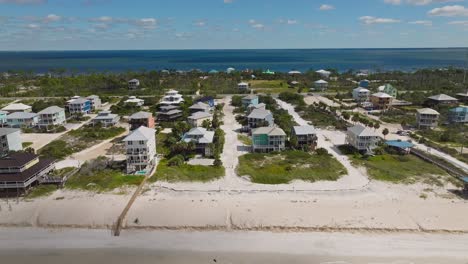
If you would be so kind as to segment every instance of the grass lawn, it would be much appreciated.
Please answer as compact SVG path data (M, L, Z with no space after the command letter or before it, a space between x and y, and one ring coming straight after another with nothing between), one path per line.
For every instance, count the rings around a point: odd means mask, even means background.
M238 134L237 136L238 140L242 142L243 144L248 146L252 145L252 141L250 137L247 136L242 134Z
M312 182L323 180L335 181L347 173L346 169L334 158L330 155L322 155L312 154L300 151L286 151L279 153L271 153L267 154L253 153L247 154L239 157L239 164L237 168L237 172L239 176L247 175L251 177L252 182L264 184L284 184L296 179Z
M444 182L451 181L453 177L440 168L434 165L424 161L417 157L412 155L405 155L405 156L389 154L378 155L365 158L358 154L350 155L350 156L354 164L364 166L367 170L371 178L377 180L398 183L410 184L418 182L421 182L432 185L443 186Z
M103 170L98 170L88 174L84 174L78 173L69 178L65 186L69 189L73 189L93 191L102 192L111 191L117 188L125 186L137 186L144 180L143 176L126 175L118 170L105 169Z
M117 136L125 132L125 128L119 127L107 127L109 128L95 126L97 127L90 126L86 126L75 130L71 130L68 134L71 136L78 138L81 140L87 141L100 140L104 140L112 138Z
M159 164L156 173L149 179L152 183L159 180L171 182L206 182L220 178L225 175L225 168L223 167L208 166L196 165L190 165L186 164L179 166L167 166L167 160L162 160Z
M31 199L48 196L58 189L56 185L40 185L35 187L34 188L25 198L29 198Z
M28 147L32 145L34 143L32 142L23 142L22 145L23 149Z
M251 84L251 88L260 93L275 93L288 92L286 91L292 92L296 92L296 88L289 88L287 81L279 80L253 80L248 82Z

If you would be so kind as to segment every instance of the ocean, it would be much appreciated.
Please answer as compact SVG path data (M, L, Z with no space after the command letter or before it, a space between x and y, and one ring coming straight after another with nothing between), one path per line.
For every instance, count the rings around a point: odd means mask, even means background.
M110 51L20 51L14 52L0 51L0 72L16 70L32 71L36 73L46 73L51 69L60 68L79 73L92 72L118 72L148 70L161 70L165 69L184 70L199 69L205 71L215 70L224 72L229 66L239 70L248 69L269 69L273 71L286 72L292 70L306 71L310 69L333 68L339 71L355 70L386 71L394 70L409 71L424 68L465 67L467 59L468 48L422 48L420 49L295 49L273 50L154 50Z

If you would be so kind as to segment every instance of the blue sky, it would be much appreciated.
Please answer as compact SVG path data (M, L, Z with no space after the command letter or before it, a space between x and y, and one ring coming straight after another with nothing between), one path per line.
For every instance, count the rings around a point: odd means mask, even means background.
M226 49L267 48L374 48L429 47L468 47L468 0L282 0L131 0L0 0L0 50L77 50L100 49Z

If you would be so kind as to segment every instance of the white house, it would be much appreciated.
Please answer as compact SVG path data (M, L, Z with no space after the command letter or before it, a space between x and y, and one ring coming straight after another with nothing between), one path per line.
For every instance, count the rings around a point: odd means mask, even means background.
M177 92L179 91L173 90L169 90L162 99L160 103L160 104L165 105L178 105L185 101L184 100L182 95Z
M377 143L378 143L380 139L379 135L369 128L359 124L348 128L346 138L346 142L355 148L360 151L366 151L370 152L377 147Z
M94 110L101 108L102 104L102 102L99 96L95 95L91 95L85 98L88 99L91 103L91 108Z
M238 83L238 89L243 90L245 90L249 88L249 84L245 82L242 82Z
M208 131L207 129L200 127L195 127L197 128L193 128L183 136L182 141L187 142L193 142L195 145L196 152L201 154L205 156L211 156L213 155L211 147L212 142L213 143L215 131Z
M37 126L39 122L39 116L37 113L23 112L16 112L9 114L7 117L7 123L9 127L16 128L27 127L29 128Z
M203 112L199 111L194 113L188 117L188 123L193 127L198 127L202 126L204 121L206 120L211 121L213 116L213 115L207 112Z
M424 108L422 109L418 109L417 112L417 120L418 128L423 129L429 129L437 127L440 114L439 112L430 108Z
M12 103L5 107L0 110L5 111L9 113L20 112L30 112L32 111L32 107L28 105L26 105L22 103Z
M128 82L128 88L131 90L138 89L140 85L140 81L137 79L133 79L129 81Z
M328 89L328 82L324 80L320 79L322 80L319 80L314 82L314 86L315 90L319 90L323 91L327 89Z
M143 106L144 104L144 100L142 99L140 99L135 96L130 96L129 99L125 100L124 103L127 104L132 103L130 104L135 104L137 106Z
M331 74L331 73L332 72L328 71L322 69L315 72L317 73L323 78L329 78Z
M20 135L20 131L19 129L7 128L0 128L0 156L5 156L10 151L20 151L23 149L22 145L22 141Z
M248 125L250 128L254 128L266 126L273 126L274 122L274 118L272 113L268 110L258 109L254 109L247 117L248 121Z
M361 102L367 102L369 99L370 94L370 90L367 89L362 87L357 87L359 88L355 88L352 93L353 97L354 100L360 103Z
M156 131L153 129L142 126L135 130L123 140L125 142L127 163L127 173L134 173L136 172L145 174L150 172L155 163L156 157L156 139L155 135Z
M100 111L97 116L91 120L92 125L96 125L100 124L104 127L114 126L115 125L119 122L120 118L120 116L116 114L112 114L110 111Z
M39 117L39 124L38 122L39 127L58 126L63 125L67 122L66 121L65 109L61 108L57 106L51 106L44 109L38 113Z

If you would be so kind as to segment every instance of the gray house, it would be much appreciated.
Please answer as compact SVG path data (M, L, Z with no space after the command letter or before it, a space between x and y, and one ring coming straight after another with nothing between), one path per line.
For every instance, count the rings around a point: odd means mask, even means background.
M255 128L265 126L273 126L274 122L273 114L269 110L259 109L255 109L247 116L248 122L249 129L250 128Z
M9 114L7 117L7 123L9 127L17 128L26 127L30 128L31 127L35 127L38 125L39 121L39 116L37 113L23 112L16 112Z
M91 120L92 125L96 125L100 124L104 127L114 126L115 125L119 122L120 118L120 116L116 114L113 114L109 111L101 111L95 118Z
M66 121L65 109L61 108L57 106L51 106L49 107L44 109L38 113L39 117L39 124L38 122L39 127L43 127L54 126L65 125Z
M348 128L346 139L347 143L355 148L360 151L365 151L370 152L377 147L377 143L381 140L380 136L371 129L358 124L352 127Z
M317 146L317 133L314 127L309 125L306 125L302 126L294 126L292 130L292 136L296 136L298 145L300 148L314 150Z
M22 146L22 141L20 135L20 130L18 129L6 128L0 128L0 156L4 156L8 154L11 151L19 151L23 149Z
M213 143L215 131L209 131L206 129L201 127L197 127L192 129L183 136L182 140L185 142L192 142L195 144L195 148L197 152L205 156L211 156L213 155L211 147L212 142Z

